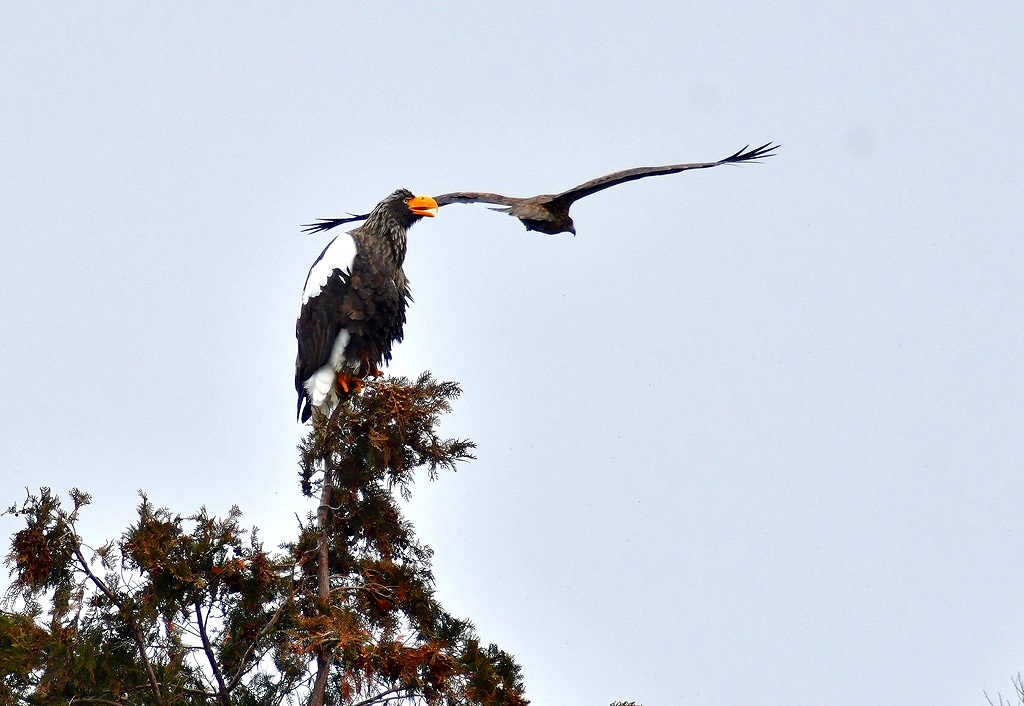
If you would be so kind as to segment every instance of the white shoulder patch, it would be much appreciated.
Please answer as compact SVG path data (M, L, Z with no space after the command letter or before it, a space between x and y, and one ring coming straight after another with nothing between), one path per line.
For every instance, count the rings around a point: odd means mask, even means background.
M320 257L313 265L308 274L302 296L302 304L305 305L309 300L320 293L335 270L350 272L356 256L356 244L354 239L349 233L343 233L335 238L326 248Z

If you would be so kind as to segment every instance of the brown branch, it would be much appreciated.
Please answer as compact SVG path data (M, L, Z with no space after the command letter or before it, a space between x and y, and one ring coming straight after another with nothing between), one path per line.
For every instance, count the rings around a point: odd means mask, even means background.
M211 666L213 673L218 685L218 699L223 706L230 706L230 698L225 683L209 640L205 624L202 615L202 607L198 597L194 601L194 607L196 611L196 618L204 651Z
M81 551L81 545L73 526L69 524L71 535L72 547L76 556L86 575L117 608L131 631L147 674L154 697L156 706L163 706L163 700L160 690L160 685L146 652L145 643L140 629L125 607L123 602L92 572L87 561Z
M385 702L395 700L389 696L391 695L396 695L403 691L408 692L403 696L398 698L408 698L408 693L409 689L402 687L396 687L383 692L359 702L349 705L352 706L366 706L382 699Z

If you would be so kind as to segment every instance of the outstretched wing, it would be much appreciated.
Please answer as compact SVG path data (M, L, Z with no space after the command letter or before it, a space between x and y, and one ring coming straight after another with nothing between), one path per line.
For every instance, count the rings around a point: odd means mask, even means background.
M713 162L681 164L652 167L639 167L614 172L586 182L556 195L542 195L526 198L520 198L485 192L452 192L433 197L439 207L455 203L486 203L509 207L538 203L556 204L567 210L574 201L615 185L651 176L665 175L689 170L715 167L723 164L749 162L774 155L779 146L768 143L752 150L747 146L726 158ZM328 230L343 224L367 219L369 214L360 215L350 214L347 218L321 219L317 222L303 226L302 231L306 233L315 233Z
M710 168L724 164L748 162L774 155L779 146L769 143L753 149L747 146L730 156L718 161L712 162L681 164L652 167L638 167L615 172L593 179L561 193L554 197L553 201L569 204L581 198L622 183L652 176L672 174L688 170Z
M499 194L480 192L453 192L434 197L434 199L439 207L453 203L478 203L478 202L510 206L515 205L525 199L505 196Z
M302 232L310 234L328 230L343 224L358 221L366 220L369 216L369 214L360 215L350 214L347 218L324 219L319 219L318 222L311 224L306 224L302 226Z
M522 201L521 199L491 193L477 192L452 192L433 198L439 207L455 203L476 203L480 202L507 206L511 206ZM369 214L360 215L350 214L348 218L320 219L315 223L307 224L302 227L302 232L311 234L325 231L344 224L368 219Z

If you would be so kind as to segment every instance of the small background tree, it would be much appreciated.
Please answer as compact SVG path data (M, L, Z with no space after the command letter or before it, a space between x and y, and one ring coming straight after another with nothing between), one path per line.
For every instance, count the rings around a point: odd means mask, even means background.
M992 697L985 693L986 699L991 706L1020 706L1024 706L1024 679L1019 672L1011 681L1014 689L1014 698L1004 698L1002 693L997 693L998 702L994 701Z

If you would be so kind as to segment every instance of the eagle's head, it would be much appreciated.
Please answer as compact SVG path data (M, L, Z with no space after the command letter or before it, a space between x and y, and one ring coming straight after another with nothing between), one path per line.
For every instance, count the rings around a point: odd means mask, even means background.
M438 208L437 202L429 196L417 196L405 189L398 189L378 204L368 215L364 224L357 230L368 236L371 242L377 243L377 247L384 246L390 253L390 258L397 267L401 267L406 253L408 229L423 217L435 217L431 211Z
M406 189L398 189L380 203L369 216L367 224L377 216L406 229L423 217L434 217L438 204L434 199L428 196L417 196Z

